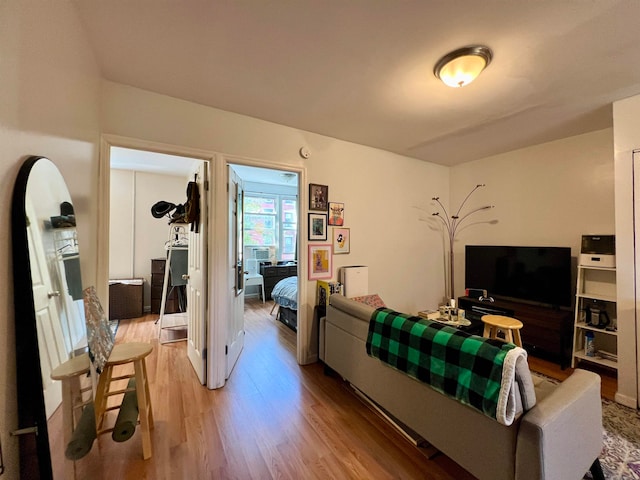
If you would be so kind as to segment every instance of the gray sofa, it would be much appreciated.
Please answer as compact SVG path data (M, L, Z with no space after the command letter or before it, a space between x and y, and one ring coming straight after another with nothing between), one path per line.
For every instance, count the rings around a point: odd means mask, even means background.
M332 295L325 320L321 326L320 357L328 366L379 406L479 479L560 480L581 479L590 468L594 478L603 478L598 457L603 446L600 377L594 373L578 369L565 381L557 385L532 375L536 405L519 415L511 426L506 426L410 377L367 355L366 344L369 322L374 309L339 295Z

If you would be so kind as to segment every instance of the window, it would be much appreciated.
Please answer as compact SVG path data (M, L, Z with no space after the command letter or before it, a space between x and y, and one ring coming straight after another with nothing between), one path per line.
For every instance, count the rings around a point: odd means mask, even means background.
M274 195L245 193L244 208L244 247L272 247L275 251L275 255L278 260L296 260L297 220L297 198L287 195Z
M280 228L281 232L282 244L280 250L280 258L283 260L296 260L296 245L297 223L297 199L283 198L280 199L281 211L281 223Z

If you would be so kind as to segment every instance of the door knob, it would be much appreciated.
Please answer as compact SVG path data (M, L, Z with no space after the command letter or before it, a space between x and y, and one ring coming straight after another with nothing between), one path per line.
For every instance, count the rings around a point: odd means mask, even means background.
M188 274L183 274L182 277L183 280L188 280L190 278Z
M52 292L48 292L48 295L47 293L48 298L58 297L60 296L60 292L58 291L54 291Z

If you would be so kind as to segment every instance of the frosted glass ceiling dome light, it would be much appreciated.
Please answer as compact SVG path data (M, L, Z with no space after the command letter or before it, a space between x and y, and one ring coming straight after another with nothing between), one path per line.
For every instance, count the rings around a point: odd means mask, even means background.
M440 59L436 64L434 68L434 75L450 87L462 87L472 82L489 64L492 58L492 52L488 47L479 45L464 47L449 53Z

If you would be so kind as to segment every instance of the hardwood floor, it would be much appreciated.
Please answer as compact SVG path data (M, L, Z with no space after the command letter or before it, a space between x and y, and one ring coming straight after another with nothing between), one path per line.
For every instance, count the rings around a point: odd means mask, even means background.
M116 342L147 341L153 344L154 350L147 360L155 427L152 432L153 454L151 460L143 460L139 431L125 443L115 443L108 434L99 438L88 455L76 463L76 479L128 479L393 479L462 480L475 478L441 453L429 459L360 400L340 378L325 375L322 364L299 366L295 358L295 333L269 315L271 304L248 299L245 314L245 347L225 387L212 391L199 384L186 355L186 342L158 345L156 315L120 321ZM557 366L540 364L552 376L564 375ZM61 461L53 461L57 472L62 468ZM59 449L54 458L62 458Z

